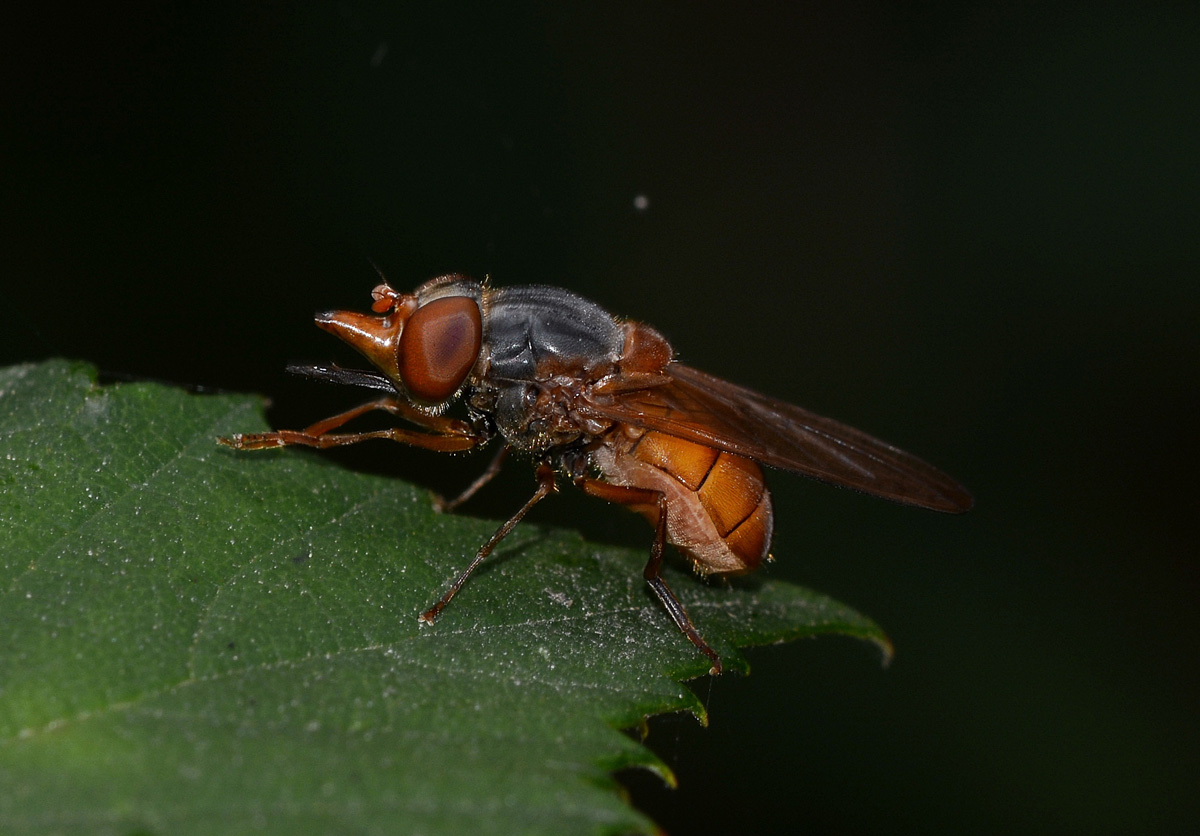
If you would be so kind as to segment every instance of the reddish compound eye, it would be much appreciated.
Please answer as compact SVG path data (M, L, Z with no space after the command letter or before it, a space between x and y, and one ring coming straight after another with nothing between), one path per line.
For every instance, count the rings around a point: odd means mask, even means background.
M410 396L423 403L438 404L447 400L459 389L477 360L482 342L481 310L473 297L453 296L434 300L417 309L406 322L400 337L398 357L401 380Z

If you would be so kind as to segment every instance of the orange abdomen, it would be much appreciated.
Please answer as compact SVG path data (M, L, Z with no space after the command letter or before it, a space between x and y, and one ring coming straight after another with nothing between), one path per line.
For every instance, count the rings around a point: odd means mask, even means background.
M689 556L699 573L745 573L758 567L768 554L773 524L771 501L759 465L754 461L654 430L622 427L593 456L605 479L616 484L662 491L667 501L667 539ZM657 506L632 506L653 522L657 519Z

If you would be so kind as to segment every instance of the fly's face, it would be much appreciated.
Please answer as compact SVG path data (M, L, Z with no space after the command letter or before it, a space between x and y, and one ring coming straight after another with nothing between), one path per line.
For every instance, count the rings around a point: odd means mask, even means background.
M334 311L318 314L315 319L318 326L335 335L357 350L418 408L439 413L459 394L480 360L483 343L482 289L478 282L458 276L446 276L428 283L411 294L402 294L383 283L372 291L374 315L349 311Z

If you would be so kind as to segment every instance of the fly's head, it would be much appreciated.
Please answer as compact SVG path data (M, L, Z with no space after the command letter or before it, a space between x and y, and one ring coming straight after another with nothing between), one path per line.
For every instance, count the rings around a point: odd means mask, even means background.
M478 282L452 274L427 282L411 294L400 294L384 282L372 291L372 313L333 311L318 314L314 319L319 327L337 336L364 356L419 408L440 412L459 394L479 361L483 345L482 289Z

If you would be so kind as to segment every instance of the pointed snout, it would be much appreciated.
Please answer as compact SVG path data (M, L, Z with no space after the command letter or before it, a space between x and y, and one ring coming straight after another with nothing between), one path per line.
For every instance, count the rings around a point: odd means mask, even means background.
M316 314L314 319L318 327L334 335L358 351L374 366L394 380L399 378L397 353L403 322L401 315L395 311L385 316L346 311L329 311Z

